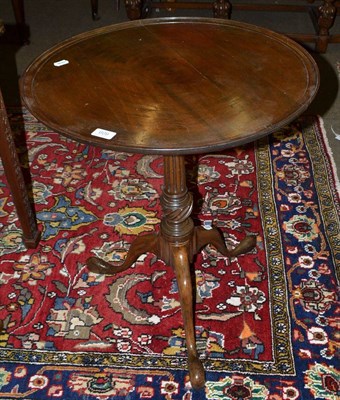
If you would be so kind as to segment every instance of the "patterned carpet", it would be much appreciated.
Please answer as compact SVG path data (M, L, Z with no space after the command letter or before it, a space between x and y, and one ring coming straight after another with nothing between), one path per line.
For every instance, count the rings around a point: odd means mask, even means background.
M4 323L0 335L0 398L49 399L203 399L248 400L319 399L336 400L340 399L339 372L335 369L338 348L337 287L340 258L339 189L320 118L305 117L259 142L220 153L186 158L189 189L194 193L194 222L208 227L212 224L220 228L229 246L233 247L247 234L257 235L257 246L251 253L227 260L209 245L195 258L196 296L196 331L197 345L206 370L207 386L200 391L192 391L186 368L185 342L177 286L172 268L150 254L140 257L131 269L112 277L104 277L89 272L86 267L86 258L96 255L108 261L121 262L134 236L158 230L161 214L159 195L161 191L163 166L161 157L105 151L70 141L48 130L25 111L13 108L10 118L24 167L30 166L37 219L42 231L42 240L36 250L26 250L21 241L21 231L2 168L0 174L0 318ZM26 142L19 139L24 125Z

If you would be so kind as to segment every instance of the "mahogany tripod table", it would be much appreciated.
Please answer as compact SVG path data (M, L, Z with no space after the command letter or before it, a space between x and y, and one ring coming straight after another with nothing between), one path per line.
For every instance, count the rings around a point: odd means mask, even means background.
M113 265L95 257L88 259L88 268L96 273L113 274L126 270L144 253L151 252L174 268L178 283L187 345L189 374L193 388L204 386L204 368L196 351L192 287L190 265L195 254L205 245L212 244L219 252L228 257L248 252L255 246L256 236L245 237L235 249L227 249L220 233L216 228L209 230L195 226L190 216L193 203L191 194L187 191L184 159L184 155L212 152L252 141L270 133L294 119L307 108L317 92L319 80L318 70L311 56L292 40L262 28L232 21L202 18L171 18L142 20L114 25L81 34L54 47L35 60L22 78L22 96L29 110L43 123L58 132L73 139L107 149L164 156L164 185L161 200L163 215L159 233L138 236L132 244L123 265Z

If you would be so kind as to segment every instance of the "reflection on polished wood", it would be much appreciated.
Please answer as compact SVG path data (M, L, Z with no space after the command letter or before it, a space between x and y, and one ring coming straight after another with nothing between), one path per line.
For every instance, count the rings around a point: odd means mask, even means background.
M228 249L220 232L215 228L208 230L194 225L191 215L193 204L192 195L187 190L184 155L218 151L255 140L276 130L294 119L307 108L317 92L319 80L316 64L310 55L292 40L262 28L230 21L204 18L171 18L136 21L111 26L84 33L58 45L42 55L28 68L21 82L23 100L31 112L46 125L58 132L75 140L111 150L164 155L164 184L161 202L163 214L159 233L139 236L133 241L122 265L115 265L95 257L88 258L88 268L95 273L113 274L127 270L141 254L150 252L174 268L177 279L185 329L190 379L194 388L202 387L205 381L203 365L197 352L195 340L193 284L189 267L194 257L205 245L210 244L226 257L236 257L253 249L256 243L256 236L246 236L235 249ZM116 132L115 136L109 140L91 135L96 128ZM59 68L55 62L68 60Z

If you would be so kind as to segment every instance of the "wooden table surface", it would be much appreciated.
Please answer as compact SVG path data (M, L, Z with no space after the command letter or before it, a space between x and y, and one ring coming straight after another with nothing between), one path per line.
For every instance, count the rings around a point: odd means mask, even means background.
M114 25L81 34L56 46L42 55L28 68L21 81L23 99L28 108L39 120L52 129L76 140L101 146L108 149L140 153L171 154L186 154L216 151L254 140L271 132L294 119L306 109L316 94L319 83L318 69L312 57L298 45L289 39L262 28L233 21L204 18L168 18L141 20ZM90 135L98 128L117 133L111 140ZM54 65L63 60L68 61L59 66Z

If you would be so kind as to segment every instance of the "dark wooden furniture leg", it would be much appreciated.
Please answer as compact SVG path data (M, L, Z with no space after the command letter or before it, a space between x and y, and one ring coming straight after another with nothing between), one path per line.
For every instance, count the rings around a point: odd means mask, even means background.
M12 0L12 5L15 17L16 23L20 25L24 25L25 23L24 3L24 0Z
M29 42L28 33L25 21L25 19L24 0L12 0L12 6L14 13L15 18L18 31L20 40L20 42L24 43L28 43Z
M134 20L142 18L142 13L143 1L141 0L125 0L125 6L127 15L130 20Z
M35 217L29 199L15 146L2 95L0 90L0 154L7 180L10 187L20 223L23 231L23 239L24 243L27 248L35 248L39 242L41 233L38 229Z
M215 0L213 3L213 16L216 18L226 18L230 19L231 15L231 11L232 7L231 4L229 0Z
M91 4L92 18L93 20L97 20L99 19L98 10L98 0L91 0Z
M149 234L138 237L131 245L126 259L122 265L115 266L96 257L89 258L88 266L91 271L97 273L113 274L126 270L136 261L139 256L147 252L151 252L155 254L167 264L173 266L177 279L186 338L186 343L188 354L188 367L191 381L193 388L201 388L205 382L204 371L202 363L199 359L196 347L194 317L194 302L193 285L190 268L194 256L204 246L210 243L216 247L219 252L228 257L235 256L248 252L256 245L256 236L248 236L233 250L227 249L220 233L216 228L206 230L201 227L195 227L191 215L193 204L192 195L187 191L184 156L164 156L164 186L161 201L163 213L159 234Z
M320 53L326 53L327 49L330 38L330 30L334 23L337 12L337 9L334 4L336 0L324 0L322 5L318 6L318 15L317 19L318 31L318 35L316 41L315 50Z

